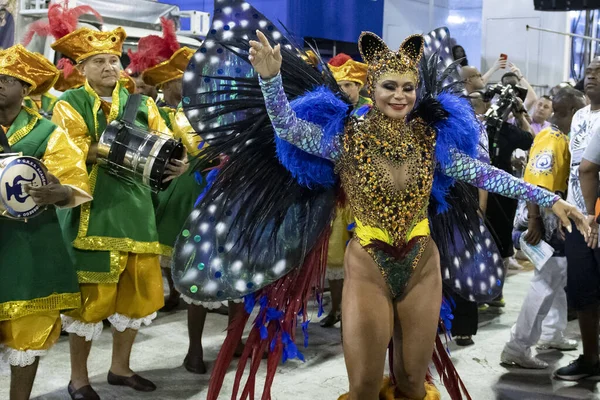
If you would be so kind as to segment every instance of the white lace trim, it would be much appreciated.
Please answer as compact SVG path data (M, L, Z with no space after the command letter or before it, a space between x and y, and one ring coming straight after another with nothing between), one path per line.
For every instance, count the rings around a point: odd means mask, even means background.
M12 366L17 366L22 368L31 365L36 361L36 357L40 357L46 355L47 350L19 350L13 349L7 346L0 346L0 353L2 356L3 361L7 363Z
M198 301L186 296L182 294L181 297L187 304L198 306L202 306L209 310L214 310L219 308L224 305L227 306L227 301L218 302L212 302ZM235 303L241 303L245 300L242 298L233 299L228 301Z
M71 317L65 315L61 315L62 323L62 328L64 332L76 334L76 335L81 337L85 337L86 341L97 340L100 336L102 332L103 328L103 322L93 323L88 323L77 320Z
M326 278L329 280L343 280L345 276L344 272L344 268L332 268L328 267L326 271Z
M145 317L137 319L131 318L121 314L116 313L107 318L116 330L123 333L126 329L130 329L139 330L142 324L146 326L150 325L157 315L157 312L155 312Z

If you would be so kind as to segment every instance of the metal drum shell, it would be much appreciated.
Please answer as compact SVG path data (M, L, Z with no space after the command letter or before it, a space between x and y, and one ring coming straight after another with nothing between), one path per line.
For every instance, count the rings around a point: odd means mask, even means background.
M134 179L138 182L150 187L155 192L165 190L171 182L163 182L166 167L171 159L179 159L183 156L184 148L181 142L161 133L155 132L149 132L141 128L118 121L112 121L105 130L98 143L98 164L104 166L112 173L126 180Z

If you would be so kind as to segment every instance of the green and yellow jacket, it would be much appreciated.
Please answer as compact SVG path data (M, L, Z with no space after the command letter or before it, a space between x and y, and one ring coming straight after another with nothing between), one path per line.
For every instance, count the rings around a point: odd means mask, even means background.
M0 321L15 319L42 311L66 310L80 307L80 294L76 272L67 247L63 239L55 207L50 207L38 216L25 221L0 217L0 253L2 257L0 264ZM35 110L23 107L16 119L6 131L7 138L12 152L18 152L41 160L51 173L57 177L63 184L71 186L74 190L74 196L66 208L91 200L88 178L83 153L68 137L64 130L42 117Z
M120 256L129 253L161 255L161 246L159 242L154 209L150 189L140 183L126 181L112 175L96 164L88 166L89 179L94 200L74 209L60 211L59 216L65 238L71 246L71 250L81 283L112 283L118 281L120 273ZM79 147L86 156L92 143L97 143L108 123L122 116L129 93L119 82L113 91L110 103L103 101L87 82L84 86L66 91L59 99L55 106L52 120L66 131L69 136ZM137 115L136 124L143 128L170 134L153 100L144 96Z
M51 115L55 104L58 99L57 97L49 93L45 93L41 95L41 99L40 103L34 100L30 97L25 97L23 104L26 107L32 109L45 116Z

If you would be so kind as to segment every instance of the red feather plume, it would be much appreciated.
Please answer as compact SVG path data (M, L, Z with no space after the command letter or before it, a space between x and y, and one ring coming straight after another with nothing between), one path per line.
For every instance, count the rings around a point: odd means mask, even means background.
M64 77L67 78L73 73L74 67L73 63L67 58L62 58L58 61L57 66L57 68L62 71Z
M38 21L31 24L22 42L25 45L29 44L33 37L36 33L41 36L47 36L52 35L55 39L59 39L76 30L79 17L85 14L93 14L99 22L102 23L102 17L97 11L90 6L83 5L72 8L68 7L69 1L67 0L60 4L54 3L49 6L48 13L48 21Z
M164 17L161 17L161 23L163 31L163 48L159 50L160 54L166 58L164 59L168 59L181 47L177 39L176 28L174 21L168 19Z
M127 51L131 62L127 68L133 74L137 74L171 58L174 53L181 47L177 40L176 29L174 21L161 16L161 23L163 31L162 37L157 35L151 35L141 38L138 43L138 48L137 52Z
M30 24L27 32L26 32L22 41L22 45L26 46L30 43L34 35L43 36L43 37L51 35L50 26L47 20L40 20Z

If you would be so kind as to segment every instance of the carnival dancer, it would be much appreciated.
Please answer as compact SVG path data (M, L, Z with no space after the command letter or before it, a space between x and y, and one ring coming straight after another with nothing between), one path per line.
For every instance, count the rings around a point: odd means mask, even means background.
M58 70L40 54L29 52L20 44L0 51L0 137L1 153L19 153L41 160L48 171L49 185L24 190L40 206L51 206L39 215L26 221L0 216L0 248L3 258L0 268L0 353L11 366L10 400L29 399L39 360L58 340L61 328L60 311L78 308L81 302L76 272L64 242L54 206L61 208L73 207L91 200L88 177L82 152L68 137L63 130L41 116L34 110L21 105L25 96L43 93L52 87L58 76Z
M321 129L303 130L308 125L296 116L283 94L279 72L281 61L280 47L273 49L264 35L258 32L260 42L251 42L250 61L261 78L265 100L276 134L303 150L339 163L342 182L357 220L357 231L346 252L345 269L348 277L343 301L345 328L352 333L344 339L344 348L350 383L349 399L375 399L380 391L378 377L382 376L386 349L391 338L395 345L394 369L395 385L390 382L384 390L414 399L439 397L439 392L428 382L423 386L437 331L441 298L441 275L435 243L428 240L427 206L434 170L438 167L447 176L477 185L482 189L507 195L518 196L554 209L568 226L568 214L576 217L584 230L585 223L582 215L554 194L540 190L475 160L456 148L450 150L451 159L445 168L434 152L437 138L434 131L425 127L418 117L407 122L406 117L415 105L418 69L423 43L421 35L407 38L398 52L390 51L377 36L366 32L359 40L359 48L369 67L368 84L376 105L364 123L349 131L339 142L323 143ZM368 317L373 309L381 309L390 318ZM394 199L380 198L387 190L389 183ZM395 246L407 255L393 256ZM386 145L390 146L389 155L385 155ZM430 302L422 301L427 292ZM364 184L371 190L363 191ZM360 176L367 180L362 184Z
M188 231L178 237L176 257L185 266L173 274L180 292L204 298L229 298L246 293L247 312L257 303L261 307L239 363L232 396L236 398L248 357L252 357L248 380L241 393L243 399L255 391L255 375L260 363L256 356L266 349L270 351L263 399L270 399L270 386L280 359L303 358L293 340L299 312L307 328L307 297L320 280L323 269L322 252L326 244L334 202L333 194L338 172L355 217L356 229L345 254L345 277L343 303L344 348L351 392L341 398L377 399L381 390L389 397L403 396L411 399L440 398L434 385L425 381L432 355L451 397L459 400L463 387L442 345L434 350L440 313L442 280L437 245L430 239L429 213L447 212L448 218L478 209L447 208L453 202L467 200L444 197L456 179L486 190L526 199L552 209L568 227L570 216L586 236L589 228L582 214L555 195L471 158L476 154L480 126L467 100L447 93L438 94L436 78L424 73L424 94L415 108L423 37L417 34L406 39L398 51L391 51L377 35L364 32L359 39L359 49L368 66L367 84L375 105L362 122L350 117L351 106L325 68L324 76L303 60L288 39L246 2L234 0L219 4L213 23L214 34L208 36L189 69L202 72L184 84L184 107L191 124L209 144L205 156L228 156L209 191L187 220ZM237 339L229 335L216 362L207 399L216 400ZM210 75L213 56L219 58L219 50L234 67L220 76ZM393 344L392 378L381 388L386 352L391 339ZM503 277L490 274L471 286L496 285ZM241 337L247 317L231 324L230 331ZM264 106L257 103L255 73L259 74ZM270 38L279 43L274 48L263 33L247 31L263 25ZM238 66L247 53L254 70L249 72ZM259 41L235 39L236 35L258 36ZM271 126L263 125L265 113L270 117ZM479 228L478 217L471 224Z
M331 296L331 312L319 323L323 327L328 328L333 326L341 320L341 306L344 274L343 263L346 245L350 237L349 228L353 222L352 213L347 204L336 208L336 216L332 224L332 231L329 240L327 263L327 275ZM344 53L339 53L328 62L329 69L343 92L347 95L354 107L353 115L360 117L368 112L372 104L371 100L360 95L360 91L365 84L367 68L366 64L354 60L348 55Z
M98 339L103 327L102 320L109 319L113 328L113 356L107 379L109 384L127 386L140 391L152 391L157 388L152 382L137 375L130 368L130 353L138 330L142 324L149 325L164 303L162 277L159 262L160 247L150 189L136 182L125 182L97 165L98 141L108 123L122 117L129 93L120 82L120 58L126 34L123 28L119 27L111 31L98 31L87 28L76 29L76 21L65 6L53 4L49 10L49 24L59 38L50 47L76 62L78 70L87 78L83 87L66 91L59 99L54 108L53 121L64 129L85 154L94 198L92 202L59 215L63 234L69 245L78 275L82 297L81 307L62 316L64 329L70 333L71 365L71 381L67 387L72 399L97 399L98 395L89 384L87 361L93 340ZM143 96L134 122L141 128L170 134L153 100ZM187 164L178 160L167 166L171 180L185 171Z

